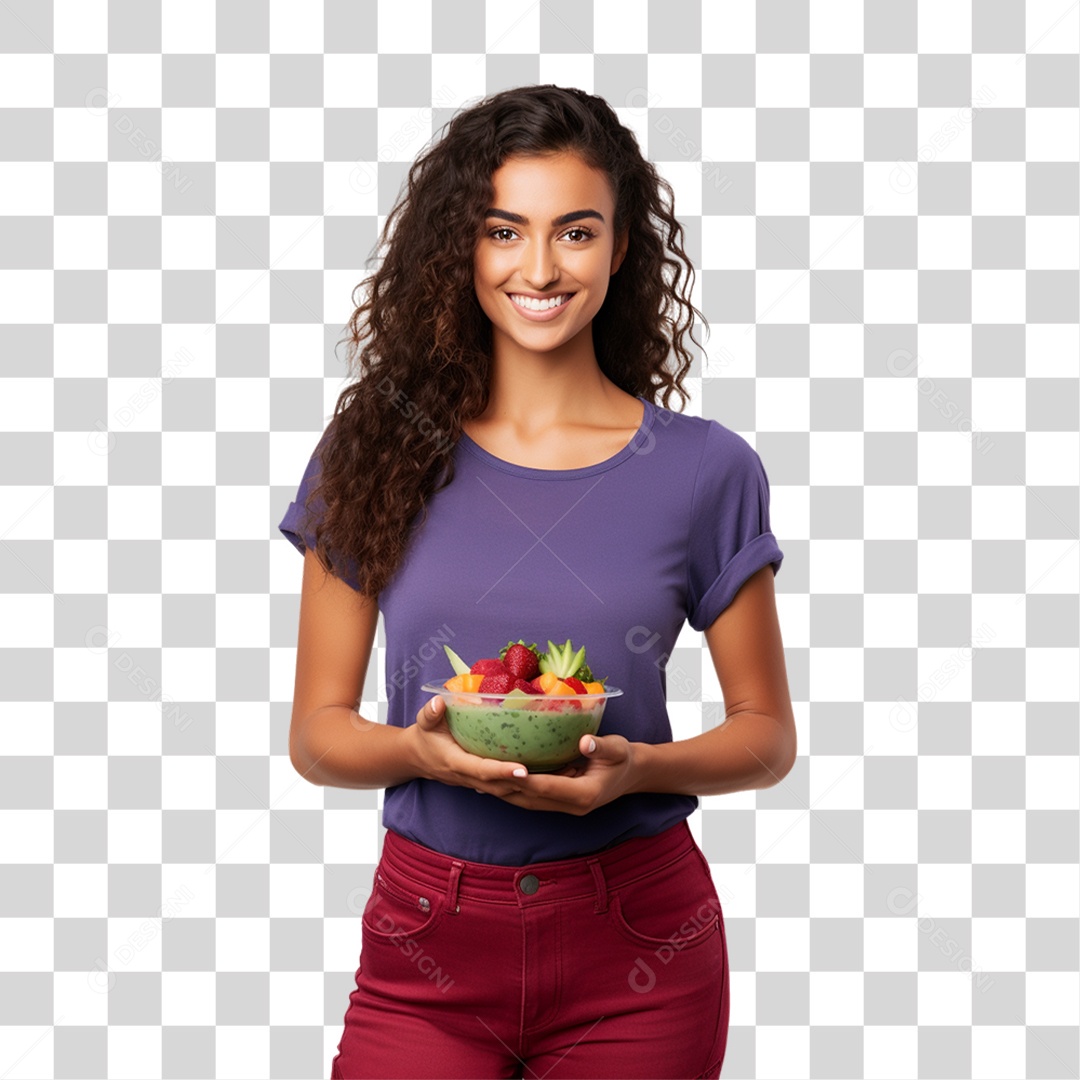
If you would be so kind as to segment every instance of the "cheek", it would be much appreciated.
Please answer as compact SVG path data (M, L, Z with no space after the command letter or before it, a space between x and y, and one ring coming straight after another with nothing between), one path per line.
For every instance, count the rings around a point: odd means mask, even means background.
M487 255L474 261L474 281L478 293L489 292L497 289L506 278L506 274L498 259Z
M586 278L589 293L587 306L595 312L602 304L606 296L610 283L606 268L601 268L601 272L595 273Z
M479 272L474 275L474 290L478 301L481 307L490 318L491 309L495 301L491 279L486 275Z
M475 288L477 299L481 309L490 321L499 318L500 302L496 291L492 286L490 282L478 276L475 280Z

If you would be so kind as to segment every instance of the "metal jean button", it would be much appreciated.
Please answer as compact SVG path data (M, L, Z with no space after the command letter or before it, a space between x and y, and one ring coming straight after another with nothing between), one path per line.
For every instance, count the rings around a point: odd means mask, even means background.
M523 893L532 894L536 892L539 886L539 878L534 874L530 873L523 876L519 881L519 887Z

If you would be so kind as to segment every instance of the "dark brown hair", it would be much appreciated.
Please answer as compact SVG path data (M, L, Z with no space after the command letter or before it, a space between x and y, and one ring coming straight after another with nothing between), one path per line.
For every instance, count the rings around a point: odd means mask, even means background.
M504 90L458 112L409 168L403 193L387 218L380 241L386 252L377 270L355 288L368 291L348 322L348 370L355 379L339 396L320 449L321 476L306 504L322 499L326 509L315 525L316 553L325 569L336 573L347 562L364 594L377 597L404 559L412 527L426 520L426 499L453 481L453 451L465 423L487 408L491 354L491 324L475 296L473 258L494 194L492 175L509 157L530 157L570 151L607 175L614 195L616 237L629 230L629 248L591 325L599 369L621 389L667 407L673 391L689 400L682 385L692 361L684 341L700 311L689 302L695 270L684 250L671 187L642 153L635 136L603 98L549 84Z

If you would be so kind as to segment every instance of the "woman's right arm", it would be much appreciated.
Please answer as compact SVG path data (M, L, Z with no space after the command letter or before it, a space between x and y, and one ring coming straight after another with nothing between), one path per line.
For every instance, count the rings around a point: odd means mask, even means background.
M313 784L355 788L382 788L405 782L420 775L412 754L412 738L407 729L363 719L357 712L376 633L379 610L377 602L365 597L336 577L326 573L310 549L304 555L294 695L289 740L290 760L299 773Z
M376 633L379 610L377 601L361 595L347 584L326 573L310 549L304 555L295 682L289 741L290 759L295 769L312 784L361 789L386 788L420 777L499 795L521 788L511 775L516 763L483 758L463 751L448 732L438 696L428 700L414 723L401 727L364 719L357 712Z

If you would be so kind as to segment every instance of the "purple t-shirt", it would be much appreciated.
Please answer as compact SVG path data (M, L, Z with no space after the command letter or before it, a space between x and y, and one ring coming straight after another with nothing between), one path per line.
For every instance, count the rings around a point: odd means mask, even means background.
M444 641L468 664L497 654L508 641L586 645L586 660L595 676L624 692L608 702L598 734L619 733L631 741L662 743L673 738L666 706L665 666L684 622L701 632L727 607L745 580L769 563L776 574L784 557L769 526L769 483L759 455L741 436L713 420L675 413L639 397L645 407L642 425L627 447L601 463L573 470L544 470L504 462L463 434L455 448L453 483L429 499L426 524L414 517L405 560L378 598L385 622L387 723L407 727L431 695L419 689L424 682L443 682L454 674L443 648ZM524 808L474 789L419 778L385 789L383 826L449 856L510 866L589 854L634 836L653 836L690 815L699 806L697 796L669 793L627 794L583 816ZM302 521L303 504L316 473L323 434L279 529L302 553L314 534Z

